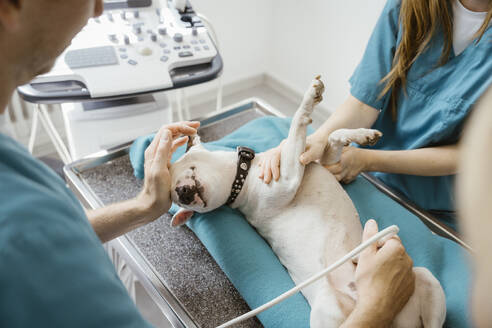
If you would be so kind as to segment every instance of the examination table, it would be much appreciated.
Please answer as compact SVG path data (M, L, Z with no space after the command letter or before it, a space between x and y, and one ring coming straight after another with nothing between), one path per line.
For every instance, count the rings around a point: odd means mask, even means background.
M122 256L155 302L165 318L174 327L214 327L268 301L295 285L268 245L237 211L225 206L207 214L195 214L186 227L171 228L169 214L110 243L113 248ZM364 175L345 187L354 202L363 224L370 218L377 219L381 229L394 223L400 227L400 236L415 265L427 267L441 282L447 297L447 313L446 327L470 327L467 311L469 283L469 271L466 259L466 244L427 213L419 209L370 176ZM96 154L65 167L68 182L86 206L94 208L135 196L142 186L141 180L135 179L128 155L129 150L138 176L140 157L151 138L144 137L137 140L130 151L128 145ZM250 99L234 106L222 113L203 119L199 133L209 149L227 149L233 151L239 145L250 147L259 152L275 147L287 134L290 121L283 117L274 109L257 99ZM290 299L259 315L259 321L254 319L241 323L239 327L309 327L309 306L300 293ZM181 156L184 149L179 149L174 158ZM446 238L434 234L429 227Z

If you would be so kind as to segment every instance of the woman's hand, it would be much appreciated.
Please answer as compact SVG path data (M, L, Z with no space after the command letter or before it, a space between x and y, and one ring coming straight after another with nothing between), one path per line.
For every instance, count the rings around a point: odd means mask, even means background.
M259 165L261 168L259 179L263 179L264 182L268 184L272 181L272 177L276 181L278 181L280 177L280 166L281 154L282 148L286 140L283 140L280 145L267 151L261 155L261 157Z
M319 137L315 134L310 135L312 136L307 137L306 144L305 152L299 158L300 162L304 165L308 165L309 163L321 160L325 151L328 151L327 146L326 138Z
M280 177L281 153L285 140L280 143L280 145L265 152L262 156L259 164L262 169L258 177L268 184L273 180L278 181ZM302 164L306 165L314 161L321 159L327 142L324 142L314 134L306 138L306 147L305 152L301 155L299 159Z
M355 280L358 296L356 307L342 327L390 327L395 317L404 307L413 293L415 286L415 275L413 271L413 261L406 252L399 238L395 236L385 241L383 245L375 243L364 250L360 255L355 273ZM363 237L364 241L375 235L378 231L377 223L373 220L369 220L364 227Z
M368 158L370 150L362 149L354 147L348 146L350 147L344 147L341 156L340 161L334 164L329 165L325 166L336 178L339 182L346 183L346 184L351 182L362 172L367 170L368 166Z
M171 179L169 171L171 157L175 150L179 147L187 143L188 137L197 133L197 129L201 123L197 122L182 122L163 126L156 135L151 143L145 152L145 175L144 186L141 192L137 197L140 202L145 205L151 213L150 217L155 219L167 211L168 211L171 205L170 191L171 185Z

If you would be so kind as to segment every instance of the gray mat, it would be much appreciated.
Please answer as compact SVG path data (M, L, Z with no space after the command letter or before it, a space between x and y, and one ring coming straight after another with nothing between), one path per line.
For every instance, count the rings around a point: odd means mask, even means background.
M193 232L186 227L170 228L170 215L164 215L154 222L129 233L130 237L142 253L163 278L168 287L187 310L198 325L205 328L214 327L246 312L250 309L237 291ZM133 177L133 171L127 155L84 172L82 176L105 205L135 197L141 188L142 182ZM210 141L218 139L233 131L248 121L263 115L249 112L228 119L227 125L216 126L210 125L200 129L199 133L203 141ZM263 327L256 318L237 325L237 327Z

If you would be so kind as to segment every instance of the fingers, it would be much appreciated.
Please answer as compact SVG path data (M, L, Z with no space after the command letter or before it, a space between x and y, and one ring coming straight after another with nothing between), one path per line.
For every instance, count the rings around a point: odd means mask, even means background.
M197 133L197 130L200 125L200 122L191 122L185 121L187 122L179 122L165 125L160 129L167 129L171 131L172 135L172 137L176 137L180 135L185 135L189 136L193 135Z
M400 239L394 238L389 238L379 250L378 254L385 257L402 256L402 257L406 255L406 251Z
M327 169L334 175L338 175L342 174L343 170L343 168L341 164L341 162L337 162L337 163L329 165L323 166Z
M153 139L151 143L147 148L144 153L145 163L147 164L151 162L155 156L156 151L159 144L159 141L161 137L163 129L160 129L156 134Z
M278 181L280 177L280 154L273 156L270 162L270 166L272 171L273 179L276 181Z
M263 172L264 176L263 179L266 184L268 184L271 182L272 174L271 161L268 160L264 162L263 168Z
M171 155L180 147L188 143L189 137L187 136L183 136L185 137L181 137L173 141L173 142L171 150Z
M376 221L372 219L370 219L365 223L362 239L364 242L373 236L378 233L378 226ZM373 243L373 244L366 248L362 253L362 254L366 254L375 253L377 250L377 243Z
M306 151L302 154L301 154L299 159L302 165L307 165L313 161L312 154L310 151L310 146L306 147Z
M153 166L155 166L159 169L166 168L171 154L170 151L172 147L172 134L170 130L165 129L162 133L159 140L159 144L157 148L155 157L153 162Z

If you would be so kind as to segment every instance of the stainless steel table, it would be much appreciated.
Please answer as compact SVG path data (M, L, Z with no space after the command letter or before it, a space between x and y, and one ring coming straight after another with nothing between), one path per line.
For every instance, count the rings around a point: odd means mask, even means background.
M150 224L140 228L110 242L110 246L124 259L159 309L163 320L173 327L213 327L249 310L244 301L194 234L186 227L175 229L169 226L169 216L166 215ZM97 208L115 202L124 200L135 196L141 188L141 182L134 178L128 155L130 144L126 144L119 147L98 153L68 165L64 169L69 185L87 208ZM252 98L234 105L220 113L200 119L202 125L199 131L202 141L208 142L222 138L247 122L266 115L283 116L282 114L261 100ZM370 175L362 174L374 185L421 219L433 232L453 240L468 248L456 233L441 223L434 217L411 203ZM242 323L241 327L262 327L256 319Z

